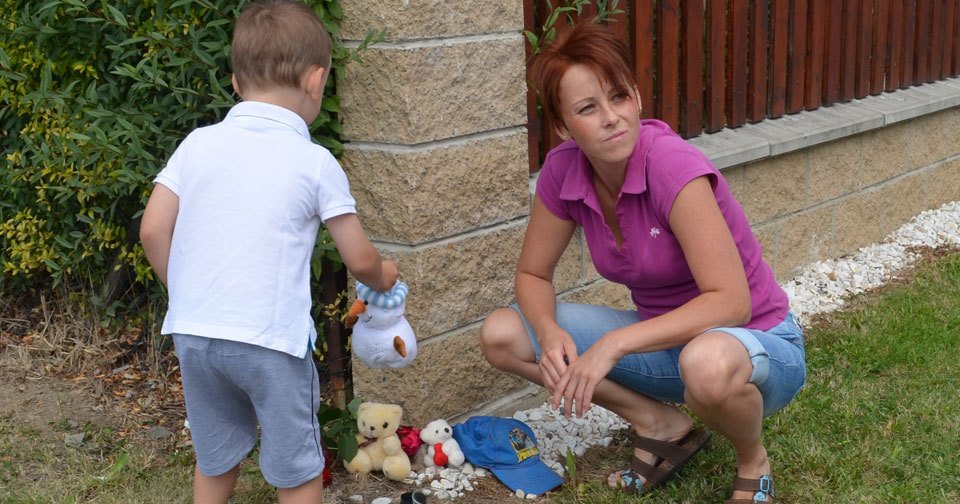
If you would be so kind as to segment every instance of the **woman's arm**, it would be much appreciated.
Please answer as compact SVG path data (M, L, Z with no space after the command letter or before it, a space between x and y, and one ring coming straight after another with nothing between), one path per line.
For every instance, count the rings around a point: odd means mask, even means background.
M669 217L670 226L680 245L699 290L700 294L685 304L660 316L612 332L609 336L615 342L618 355L667 349L684 344L713 327L742 325L751 319L751 303L749 289L741 257L728 226L718 206L708 179L704 176L691 180L677 195Z
M541 347L540 369L547 389L552 391L557 381L566 369L565 357L571 363L576 357L576 348L568 334L556 324L556 293L552 282L555 269L576 228L576 223L555 217L545 206L537 195L534 200L517 267L515 283L516 296L522 312L531 325Z

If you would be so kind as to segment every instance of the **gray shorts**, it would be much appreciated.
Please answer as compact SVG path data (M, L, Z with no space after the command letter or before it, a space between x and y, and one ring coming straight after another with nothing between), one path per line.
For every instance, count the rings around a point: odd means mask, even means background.
M238 464L250 453L256 442L258 423L261 431L260 456L260 469L266 481L279 488L297 487L319 476L324 466L317 412L320 402L319 382L316 367L310 355L300 358L281 352L239 342L177 334L173 336L181 371L188 419L199 470L210 477L226 473Z

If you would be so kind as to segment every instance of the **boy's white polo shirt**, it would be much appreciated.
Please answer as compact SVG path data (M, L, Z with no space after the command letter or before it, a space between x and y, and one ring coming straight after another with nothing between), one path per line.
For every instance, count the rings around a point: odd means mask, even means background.
M179 206L168 266L169 308L162 327L162 334L178 333L244 342L303 357L316 338L316 331L311 315L310 260L321 221L356 210L347 179L337 160L326 149L311 142L306 122L295 113L282 107L258 102L242 102L233 107L222 122L195 130L185 138L155 180L179 195Z

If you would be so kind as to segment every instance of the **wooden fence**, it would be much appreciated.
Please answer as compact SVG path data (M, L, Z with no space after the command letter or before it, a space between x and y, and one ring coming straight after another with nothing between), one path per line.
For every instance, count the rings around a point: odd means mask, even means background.
M610 18L605 24L626 40L635 60L635 75L644 107L643 115L663 120L685 138L794 113L960 75L960 0L621 0L618 7L625 11ZM535 96L529 92L530 170L537 171L545 152L560 141L538 113ZM546 0L524 0L526 29L538 34L549 11ZM578 19L592 19L597 13L596 1L586 5ZM562 14L556 24L558 33L569 27L571 22ZM564 0L553 0L554 7Z

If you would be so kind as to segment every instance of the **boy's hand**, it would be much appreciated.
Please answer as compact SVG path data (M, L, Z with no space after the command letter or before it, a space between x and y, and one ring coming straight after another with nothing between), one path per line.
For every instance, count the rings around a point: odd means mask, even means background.
M381 262L381 291L388 291L396 284L399 277L399 271L398 264L392 260L385 260Z

